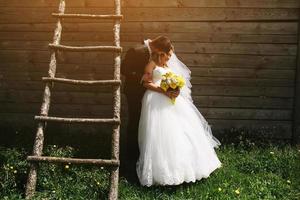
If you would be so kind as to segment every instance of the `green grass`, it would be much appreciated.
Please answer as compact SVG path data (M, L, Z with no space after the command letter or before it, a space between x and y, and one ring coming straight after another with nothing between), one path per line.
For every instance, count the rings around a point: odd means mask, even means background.
M225 144L216 150L219 157L224 166L212 173L209 178L198 181L194 183L186 183L176 186L159 186L145 187L128 182L124 177L120 177L119 194L119 199L137 200L138 199L170 199L174 200L189 199L201 199L226 200L241 199L248 200L269 199L292 200L300 199L300 161L299 157L300 153L298 149L288 144L275 144L265 143L257 144L252 141L240 139L240 141L232 144ZM42 199L46 198L51 199L106 199L108 191L108 180L109 174L107 170L99 167L72 165L71 163L67 169L64 164L40 164L40 169L38 173L37 193L34 199ZM6 148L2 147L0 150L0 159L1 163L0 176L1 183L0 188L0 199L23 199L24 195L28 166L26 159L29 151L22 148ZM47 145L44 151L44 155L76 157L77 150L69 146L61 147Z

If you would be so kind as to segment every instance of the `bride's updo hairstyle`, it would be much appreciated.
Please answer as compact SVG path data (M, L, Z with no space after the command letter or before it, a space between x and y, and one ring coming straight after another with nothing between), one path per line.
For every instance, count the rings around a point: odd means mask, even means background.
M173 47L169 38L165 36L159 36L157 37L151 41L151 44L157 49L166 53L168 53L172 48L173 50Z
M162 65L161 60L164 56L170 52L170 50L174 50L174 48L169 38L165 36L159 36L157 37L151 41L151 43L155 48L159 50L159 52L152 52L151 54L151 58L156 64L161 65Z

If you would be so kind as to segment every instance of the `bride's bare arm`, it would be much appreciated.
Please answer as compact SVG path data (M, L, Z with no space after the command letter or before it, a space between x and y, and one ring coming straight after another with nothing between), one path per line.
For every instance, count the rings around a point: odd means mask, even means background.
M165 91L160 87L156 85L152 82L152 72L156 65L154 61L150 61L146 66L144 70L144 74L142 78L143 84L143 86L147 88L148 89L161 93L165 94Z
M156 65L154 61L150 61L146 66L144 72L144 74L141 81L143 81L143 86L147 88L148 89L161 93L169 97L170 98L177 97L179 93L174 93L170 91L164 91L161 87L154 84L152 80L152 75L153 69L154 69Z

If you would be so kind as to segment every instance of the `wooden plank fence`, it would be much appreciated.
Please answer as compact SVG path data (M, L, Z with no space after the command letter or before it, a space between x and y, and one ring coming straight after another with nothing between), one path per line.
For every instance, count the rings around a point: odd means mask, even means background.
M127 0L121 2L124 19L121 28L121 43L125 50L145 38L152 38L161 34L168 36L173 41L177 54L192 70L193 97L196 105L212 126L216 133L233 127L269 131L276 137L290 139L299 137L299 94L299 12L300 4L298 0L229 0ZM41 104L43 87L41 77L46 75L50 56L48 44L52 39L56 19L50 14L57 11L58 0L2 0L0 4L0 81L1 125L9 122L24 126L29 121L33 120L32 116L37 113ZM68 85L56 84L52 95L54 104L49 111L56 114L105 116L110 115L112 98L109 88L89 86L76 88ZM109 79L112 72L112 57L111 53L79 52L63 52L58 59L57 76L62 78L85 79ZM89 21L85 19L65 19L62 35L62 45L112 45L112 22ZM108 14L113 11L113 2L108 0L69 0L66 13L81 13ZM126 100L122 95L122 117L127 121Z

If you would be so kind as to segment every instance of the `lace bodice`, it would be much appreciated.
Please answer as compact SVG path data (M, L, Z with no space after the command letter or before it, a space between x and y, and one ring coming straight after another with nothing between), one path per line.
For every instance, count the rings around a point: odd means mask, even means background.
M161 81L162 75L163 75L168 72L171 71L170 68L163 68L165 67L156 66L153 70L152 75L153 83L157 85L159 85Z

